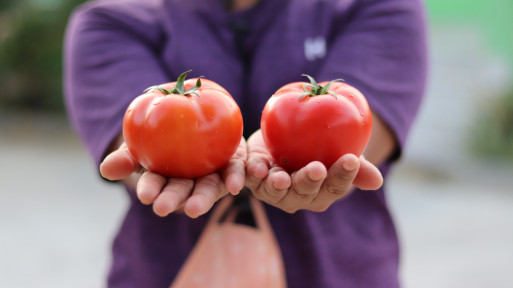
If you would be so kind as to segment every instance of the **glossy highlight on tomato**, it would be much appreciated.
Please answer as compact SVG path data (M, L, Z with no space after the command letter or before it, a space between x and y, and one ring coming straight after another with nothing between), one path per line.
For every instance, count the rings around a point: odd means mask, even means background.
M316 83L314 79L307 75L302 75L309 78L311 82L294 82L281 87L267 102L262 114L261 127L264 142L277 163L289 173L296 171L313 161L321 161L328 169L339 157L349 153L360 156L364 150L370 138L372 127L372 114L367 102L362 93L354 87L338 80L328 82Z
M184 73L174 82L148 88L143 95L138 96L129 106L125 114L123 122L123 134L125 142L130 152L139 163L148 170L168 177L185 178L198 178L214 172L225 166L236 150L241 140L243 131L243 122L240 109L229 93L220 85L210 80L197 78L184 80L189 71Z

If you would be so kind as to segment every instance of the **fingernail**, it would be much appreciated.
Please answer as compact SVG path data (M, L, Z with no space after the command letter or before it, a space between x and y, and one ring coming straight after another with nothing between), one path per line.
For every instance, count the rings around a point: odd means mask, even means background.
M349 172L354 170L356 168L357 164L355 161L347 161L343 163L343 166L345 170L349 171Z
M312 181L316 182L321 180L325 177L324 176L323 174L316 173L312 173L312 172L308 174L308 178Z

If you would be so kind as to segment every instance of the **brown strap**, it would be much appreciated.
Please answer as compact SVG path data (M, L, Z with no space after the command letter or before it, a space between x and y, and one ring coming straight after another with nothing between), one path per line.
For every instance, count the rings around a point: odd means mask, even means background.
M234 197L230 195L227 195L220 200L215 207L211 216L206 226L210 226L216 223L219 223L230 207L231 207L234 200Z
M249 198L250 203L256 224L258 228L267 234L272 234L273 232L270 223L266 214L264 206L261 201L257 199L252 195L250 195Z
M216 206L211 216L207 225L210 226L221 222L226 223L230 223L234 222L237 216L237 211L233 206L234 200L234 196L228 195L223 197ZM273 234L272 228L266 214L264 206L261 201L257 199L252 195L248 195L251 211L255 220L257 228L261 230L267 234Z

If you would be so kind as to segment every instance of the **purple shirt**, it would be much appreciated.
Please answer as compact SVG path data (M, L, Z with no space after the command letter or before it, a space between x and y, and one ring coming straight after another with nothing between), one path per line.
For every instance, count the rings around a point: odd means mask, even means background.
M261 112L268 98L281 86L289 82L306 80L301 74L305 73L314 76L318 82L340 78L362 91L372 108L392 129L400 146L390 161L380 167L385 176L394 159L398 157L422 97L426 75L426 49L424 12L421 0L266 0L251 10L234 13L227 13L219 0L135 0L131 1L107 1L85 4L72 15L66 36L66 103L73 124L97 164L101 161L109 144L121 131L123 114L130 102L149 86L175 80L181 72L193 69L189 77L204 76L219 83L229 91L241 107L245 121L245 136L259 128ZM398 240L382 189L375 191L356 191L347 198L334 204L324 213L301 211L291 215L269 206L267 211L283 252L289 286L294 288L331 287L398 287ZM113 244L113 260L108 281L110 287L168 287L199 235L209 215L192 220L181 214L172 214L165 218L157 217L150 207L141 204L130 190L131 206Z

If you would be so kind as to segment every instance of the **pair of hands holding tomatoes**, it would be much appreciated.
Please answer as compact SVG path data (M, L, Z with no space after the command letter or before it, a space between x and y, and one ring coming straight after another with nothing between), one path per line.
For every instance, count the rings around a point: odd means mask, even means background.
M372 126L372 116L364 97L353 87L343 83L335 83L333 90L327 90L334 81L318 84L309 76L311 83L297 82L286 85L279 89L268 102L262 116L261 130L254 133L246 142L242 137L242 119L239 108L226 90L214 82L207 80L193 79L185 81L186 71L175 82L153 87L149 92L136 98L128 108L123 122L123 136L117 141L123 143L105 158L100 167L101 174L109 180L122 180L137 191L138 199L145 204L153 204L153 209L157 215L162 216L183 209L188 216L195 218L207 212L217 200L229 193L236 195L245 186L249 187L257 198L290 213L303 209L315 211L324 211L334 202L348 194L353 186L363 189L378 189L382 183L382 177L378 169L360 155L368 142Z
M257 198L269 204L291 213L301 209L316 211L324 211L334 202L348 195L353 185L362 189L378 189L382 183L381 174L377 168L363 157L359 158L352 154L347 154L341 157L328 169L320 162L314 161L297 171L290 174L280 167L276 165L263 140L260 129L250 137L247 142L243 139L227 165L219 171L196 179L176 178L169 178L149 171L143 170L131 154L124 143L119 148L108 155L100 166L101 174L106 178L112 180L120 180L125 179L127 184L136 190L138 199L144 204L148 205L153 204L153 211L160 216L164 216L181 209L191 218L195 218L209 211L216 201L229 193L235 195L245 186L249 187Z

